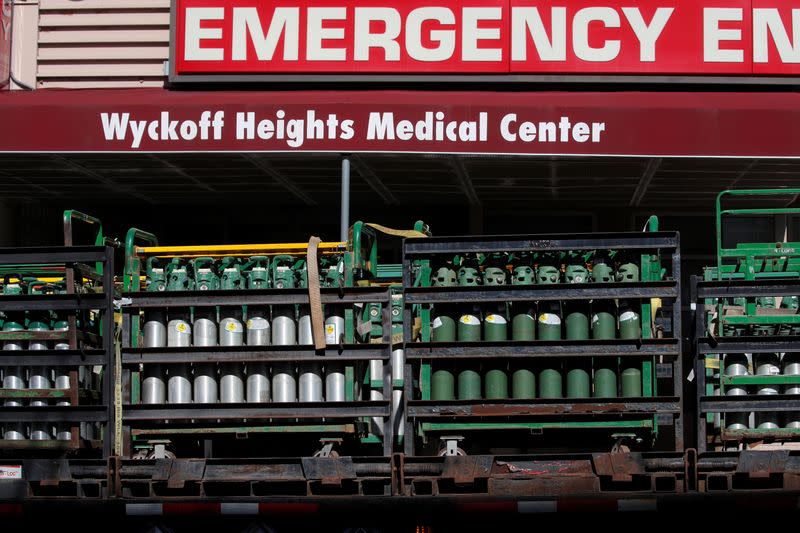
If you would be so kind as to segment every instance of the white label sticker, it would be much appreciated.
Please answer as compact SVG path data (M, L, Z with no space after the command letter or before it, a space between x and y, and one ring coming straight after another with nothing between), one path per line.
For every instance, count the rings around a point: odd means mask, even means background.
M441 319L442 318L436 317L433 322L433 329L443 326L443 323Z
M495 324L502 325L507 323L506 319L503 316L494 314L490 314L484 319L488 322Z
M539 322L544 324L551 325L560 325L561 321L560 317L556 314L550 313L543 313L539 315Z
M638 319L638 317L636 313L632 311L625 311L627 312L623 312L620 316L620 320L621 322L634 320Z
M597 323L599 320L599 315L596 315L596 314L592 316L591 324L593 325Z
M336 326L332 324L325 325L326 340L326 344L337 344L339 340L337 335Z
M480 321L476 316L472 315L464 315L460 318L460 322L467 325L480 325Z
M0 465L0 481L5 480L18 479L22 479L22 465Z
M261 317L257 317L247 320L247 328L253 330L260 330L267 329L269 326L268 322L265 318Z

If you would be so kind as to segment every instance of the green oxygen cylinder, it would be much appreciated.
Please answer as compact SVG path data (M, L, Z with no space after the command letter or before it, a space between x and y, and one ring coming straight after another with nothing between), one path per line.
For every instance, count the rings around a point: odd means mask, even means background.
M476 342L481 340L481 329L480 310L475 306L471 306L463 309L459 321L457 335L459 342ZM459 286L479 286L479 278L477 269L470 267L461 267L458 273L458 282Z
M513 313L512 326L512 339L516 341L532 341L536 339L536 314L534 305L530 303L514 303L512 306ZM512 284L517 286L532 285L535 283L535 274L534 269L530 266L527 265L515 267L513 271Z
M567 398L585 398L590 396L591 390L591 364L588 359L580 358L573 358L566 361ZM569 301L564 304L566 334L567 340L589 340L589 332L588 301ZM574 284L580 284L587 283L589 272L582 260L581 254L571 254L570 261L565 270L565 278L567 283Z
M461 367L458 374L458 399L463 400L481 399L481 379L478 363L461 362ZM480 309L474 305L463 309L458 325L457 337L459 342L476 342L481 340L481 332ZM480 281L477 269L470 267L462 266L458 273L458 280L459 286L478 286Z
M638 311L639 306L638 302L633 302L625 300L620 300L618 310L620 339L639 339L641 336L641 317ZM616 276L617 282L634 283L640 281L639 268L635 263L624 263L618 269Z
M491 360L486 364L485 387L485 399L505 399L509 398L508 381L508 363L504 360ZM486 311L484 321L484 340L489 341L501 342L508 340L507 321L507 312L505 303L495 305ZM500 286L506 284L506 273L503 269L496 267L488 267L483 271L484 286Z
M614 357L593 358L594 378L593 396L600 398L618 397L618 358ZM592 338L596 340L609 340L616 338L616 322L613 310L615 304L610 300L592 300L591 305L591 326ZM592 282L597 283L613 283L615 279L608 257L605 253L597 253L593 261L592 272Z
M626 300L620 300L618 308L618 319L620 339L638 339L642 337L641 316L639 312L639 302L633 302ZM627 359L623 359L621 364L622 370L622 397L640 397L642 393L642 361ZM634 283L640 280L639 268L635 263L627 262L620 265L617 271L616 280L619 282Z
M530 361L521 360L512 362L511 366L512 374L512 399L536 399L536 379L535 374L532 370L533 366ZM535 341L536 312L532 303L512 303L513 316L512 325L512 340L517 341ZM518 286L531 285L535 284L535 271L530 265L516 266L513 271L512 284Z
M455 399L455 377L453 364L443 360L438 360L432 364L431 391L431 399L435 401L450 401ZM432 330L432 340L436 342L454 342L456 338L456 324L453 318L453 310L443 306L436 306ZM432 278L432 285L436 287L452 287L458 284L455 271L447 267L440 267Z
M452 342L456 340L456 323L452 316L452 311L443 306L437 306L434 310L434 318L432 326L432 340L436 342ZM456 274L453 269L446 267L441 267L436 272L432 278L432 285L435 287L452 287L458 285Z
M561 340L561 316L560 301L544 301L539 303L537 323L538 331L538 339L547 341ZM563 398L562 366L560 361L546 359L539 370L539 392L541 398ZM540 264L537 271L536 278L537 284L556 284L560 282L561 271L554 264Z

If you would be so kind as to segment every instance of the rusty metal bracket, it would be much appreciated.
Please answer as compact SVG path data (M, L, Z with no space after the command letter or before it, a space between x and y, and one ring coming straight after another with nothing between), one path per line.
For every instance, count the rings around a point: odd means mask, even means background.
M740 453L736 474L745 474L752 478L767 478L774 473L782 473L786 472L786 467L789 460L789 450L783 450L761 451L745 450Z
M643 458L640 453L607 453L603 454L595 453L592 458L596 474L602 477L610 477L613 482L631 482L634 475L644 475L646 470Z
M458 485L466 485L473 484L477 478L490 478L494 461L493 456L445 456L442 473L442 478L451 479Z
M205 459L177 459L172 461L172 465L167 482L168 489L183 489L187 482L197 482L202 481L205 469L206 463Z
M334 458L332 457L315 457L310 458L302 458L302 465L305 478L309 481L320 481L322 485L338 487L342 485L343 480L351 480L357 478L356 470L351 457Z

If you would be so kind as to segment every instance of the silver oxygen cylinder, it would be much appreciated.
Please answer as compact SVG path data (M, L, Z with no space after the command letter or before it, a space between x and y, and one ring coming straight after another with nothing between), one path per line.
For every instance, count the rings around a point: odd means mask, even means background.
M214 404L218 402L218 392L217 369L216 364L212 363L195 364L193 380L193 402L199 404ZM216 308L195 308L195 328L193 334L194 346L200 347L217 346L217 339Z
M782 374L788 376L796 376L800 375L800 354L794 353L785 353L782 359ZM784 427L791 429L800 429L800 411L789 411L784 416ZM796 384L786 385L783 393L787 395L800 395L800 385Z
M201 363L195 365L193 380L193 395L194 403L205 404L218 403L218 392L217 369L215 363ZM209 308L196 308L193 334L194 346L200 347L217 346L217 332L216 307Z
M396 437L404 437L405 425L403 421L404 417L403 389L398 389L393 387L392 394L392 418ZM397 349L392 351L392 376L393 384L399 380L403 380L403 370L405 362L404 354L404 350Z
M159 364L144 364L141 396L143 404L164 404L166 400L166 388L164 367ZM167 346L167 330L165 314L162 310L148 311L145 314L143 330L143 343L145 348L162 348Z
M241 363L223 363L221 367L220 388L220 403L244 403L244 386L243 369ZM228 308L220 312L226 316L221 319L219 332L220 336L220 346L242 346L244 342L244 332L241 309Z
M190 381L189 368L188 364L177 364L175 365L169 365L168 392L168 402L171 404L184 404L192 402L192 386ZM189 347L191 344L192 330L184 312L178 312L173 319L172 315L167 327L168 334L167 338L168 347Z
M24 368L17 366L4 368L2 385L4 389L25 389L24 372ZM21 422L5 423L3 435L4 440L25 440L25 425ZM8 351L19 351L23 350L22 341L12 340L14 341L6 341L3 345L3 350ZM3 331L22 331L23 329L20 324L7 321L3 328ZM6 399L3 405L7 407L22 407L22 401L15 399Z
M70 379L69 372L59 369L56 373L54 383L54 388L60 390L66 390L70 389ZM66 441L71 440L71 429L69 424L59 424L57 427L56 439ZM60 341L55 344L55 350L69 350L69 342ZM69 406L70 402L68 400L56 402L58 406ZM65 331L69 328L58 328L57 326L56 331Z
M213 363L200 363L194 365L193 382L193 402L200 404L213 404L218 402L217 364ZM194 307L193 341L194 347L207 347L216 346L218 337L217 320L217 308L213 306L207 307ZM193 263L195 288L199 291L215 290L219 288L219 279L214 269L214 259L209 257L195 259Z
M323 373L321 363L302 363L299 369L299 402L319 402L323 401ZM313 345L313 336L312 332L310 310L308 306L299 306L298 331L298 344L303 345Z
M345 368L343 363L338 363L333 361L333 356L326 356L325 373L325 400L328 402L341 402L345 401ZM344 336L345 328L344 310L340 307L330 306L326 306L325 311L326 315L325 324L325 328L326 344L335 346L339 344Z
M156 404L164 404L166 400L166 387L164 369L161 364L144 364L141 396L143 404L149 405ZM143 335L144 348L162 348L167 346L166 328L163 311L147 311L145 315L145 321Z
M277 362L273 364L272 387L273 401L282 403L293 402L297 401L297 391L294 364L290 362ZM278 306L273 309L272 344L278 346L296 345L296 329L294 308L289 306Z
M261 362L254 362L247 365L247 385L246 402L251 403L266 403L270 401L270 383L267 363ZM248 310L247 331L247 346L265 346L270 344L271 338L271 332L266 309L262 308Z
M29 368L29 388L39 390L47 390L51 389L51 371L49 367L38 366ZM46 422L31 422L30 440L50 440L51 436L51 431L50 424ZM32 320L28 331L49 331L49 328L44 321L47 317L41 317ZM29 350L34 351L47 350L48 346L46 341L41 341L35 340L29 342ZM30 407L46 407L48 404L48 400L38 399L30 402Z
M774 353L762 353L755 356L756 366L756 375L761 376L775 376L781 373L779 355ZM776 412L756 412L755 422L757 429L779 429L779 414ZM779 387L776 385L762 385L757 388L757 395L779 395Z
M369 376L370 384L383 381L383 362L379 360L369 360ZM384 417L372 417L372 431L375 435L382 436L384 427ZM384 399L382 390L380 389L370 387L370 401L381 401Z
M746 355L742 354L729 354L724 357L724 372L726 376L744 376L749 375ZM739 430L748 429L748 425L749 413L729 413L724 414L726 430ZM726 390L726 396L747 396L749 391L744 387L731 387Z

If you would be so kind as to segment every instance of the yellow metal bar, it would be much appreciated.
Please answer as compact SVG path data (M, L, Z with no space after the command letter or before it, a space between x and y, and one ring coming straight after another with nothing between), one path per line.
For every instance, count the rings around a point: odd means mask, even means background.
M147 256L168 256L172 257L181 256L194 257L224 255L275 255L283 253L290 254L304 253L308 248L308 243L277 243L273 244L218 245L170 246L146 247L136 247L136 255ZM320 250L329 252L342 252L346 250L347 242L328 242L320 244Z

